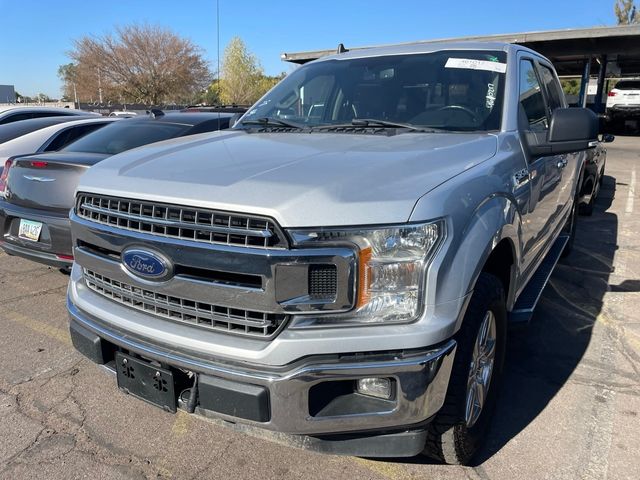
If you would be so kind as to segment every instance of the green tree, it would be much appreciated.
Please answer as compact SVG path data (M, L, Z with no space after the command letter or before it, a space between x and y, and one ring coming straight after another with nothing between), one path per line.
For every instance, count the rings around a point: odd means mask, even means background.
M220 101L225 104L247 105L252 104L283 77L272 77L265 76L263 69L255 55L250 52L243 41L238 37L234 37L225 49L221 70L220 81Z
M73 101L75 97L74 94L74 87L76 87L78 82L78 68L76 64L72 63L68 63L59 67L57 72L58 76L63 83L62 88L62 99L68 101Z
M578 95L580 91L581 79L572 78L568 79L564 78L560 79L561 85L563 90L566 95Z
M614 6L614 10L617 20L618 25L624 25L635 24L640 22L640 15L638 15L636 6L634 0L616 0Z

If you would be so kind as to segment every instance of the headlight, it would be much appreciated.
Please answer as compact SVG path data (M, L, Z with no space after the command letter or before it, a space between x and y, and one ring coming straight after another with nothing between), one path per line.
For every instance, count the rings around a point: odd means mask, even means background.
M357 289L357 303L354 310L347 313L295 317L290 327L316 326L325 324L374 323L404 323L414 321L419 315L423 306L423 287L426 268L443 236L443 222L438 221L432 223L407 225L377 228L361 228L333 230L298 230L289 232L295 243L302 246L311 243L319 245L353 243L358 250Z

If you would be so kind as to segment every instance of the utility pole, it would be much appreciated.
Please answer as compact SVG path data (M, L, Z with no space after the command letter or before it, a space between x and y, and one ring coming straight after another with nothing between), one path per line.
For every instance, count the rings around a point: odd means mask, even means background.
M98 91L99 95L99 102L101 106L103 102L102 92L101 81L101 72L102 71L98 70L98 81L99 87Z
M75 107L76 109L80 109L80 107L78 99L76 87L76 83L74 81L73 83L74 99Z

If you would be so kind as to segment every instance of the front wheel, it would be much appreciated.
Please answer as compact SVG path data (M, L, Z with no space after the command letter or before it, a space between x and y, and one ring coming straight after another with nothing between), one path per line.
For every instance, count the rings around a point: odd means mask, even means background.
M501 380L505 353L507 319L504 288L500 280L491 274L481 273L476 283L473 294L461 327L456 335L457 349L445 403L428 427L428 437L423 454L449 464L468 464L483 442L492 417Z

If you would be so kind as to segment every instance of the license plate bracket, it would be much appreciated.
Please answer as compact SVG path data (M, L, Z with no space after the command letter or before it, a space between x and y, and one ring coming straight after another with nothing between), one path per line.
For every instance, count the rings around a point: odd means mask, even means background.
M20 219L18 235L19 238L35 242L38 242L42 229L43 224L40 222L33 221L25 219Z
M177 401L175 393L175 384L173 374L170 370L159 367L121 352L116 352L115 359L118 388L131 395L174 414L177 409Z

